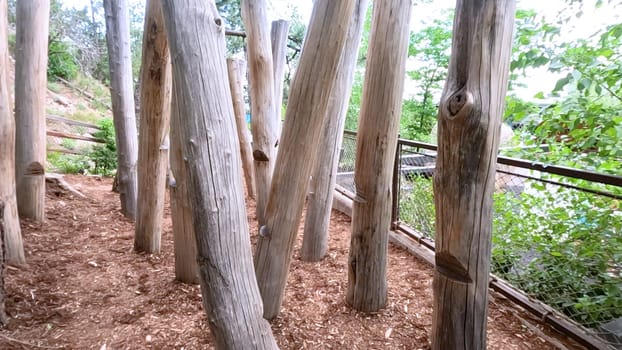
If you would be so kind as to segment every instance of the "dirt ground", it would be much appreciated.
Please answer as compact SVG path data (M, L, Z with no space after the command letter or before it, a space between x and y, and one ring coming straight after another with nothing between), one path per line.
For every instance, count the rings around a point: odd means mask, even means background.
M174 281L174 263L170 211L166 210L161 255L137 254L133 252L133 224L122 217L117 195L111 192L111 180L80 176L66 176L66 180L86 195L87 199L76 198L66 192L50 189L47 198L47 221L43 224L23 223L23 233L28 265L22 268L9 267L6 273L7 299L6 308L12 321L0 333L0 349L211 349L211 337L203 310L199 286L185 285ZM432 308L432 269L406 251L396 246L390 246L389 273L389 300L387 308L376 314L370 315L354 312L343 302L347 283L347 263L350 218L334 211L330 231L330 253L321 263L303 263L296 252L292 264L282 313L271 325L281 349L429 349ZM547 328L501 297L492 295L488 321L488 349L581 349ZM247 208L252 234L257 231L256 222L253 218L254 204L250 199Z

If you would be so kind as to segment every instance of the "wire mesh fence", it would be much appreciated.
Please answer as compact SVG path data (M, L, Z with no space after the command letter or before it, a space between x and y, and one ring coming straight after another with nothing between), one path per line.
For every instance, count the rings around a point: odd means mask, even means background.
M617 349L622 349L622 187L614 186L569 176L563 176L519 166L498 164L495 185L493 216L493 244L491 272L530 297L545 303L588 329L590 333ZM401 141L398 146L397 185L398 206L397 219L420 233L425 238L434 239L435 215L432 179L437 153L427 145ZM353 171L356 135L347 134L344 138L337 182L354 193Z

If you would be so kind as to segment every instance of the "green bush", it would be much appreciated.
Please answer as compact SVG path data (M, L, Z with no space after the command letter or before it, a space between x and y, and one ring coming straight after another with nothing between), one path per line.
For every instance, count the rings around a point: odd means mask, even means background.
M66 174L73 174L82 173L89 168L89 162L87 157L82 155L63 154L54 152L50 152L47 157L52 171L59 173Z
M433 193L433 187L432 180L428 178L417 176L411 178L405 177L402 178L401 186L404 190L400 191L399 212L400 220L404 222L411 227L429 237L434 237L435 229L435 211Z
M101 129L92 135L96 137L105 140L105 143L94 146L88 156L89 158L94 164L92 171L93 173L108 176L113 175L117 167L116 146L115 135L113 121L110 119L101 119L98 124Z
M48 64L47 73L48 79L52 80L57 77L60 77L67 80L73 80L77 75L79 68L76 58L70 45L62 41L54 40L49 43L48 52Z

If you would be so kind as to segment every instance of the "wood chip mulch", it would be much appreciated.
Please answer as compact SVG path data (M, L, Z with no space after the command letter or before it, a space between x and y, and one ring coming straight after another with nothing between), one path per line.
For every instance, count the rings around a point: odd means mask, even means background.
M20 268L9 267L5 274L7 293L6 309L11 322L0 332L0 349L212 349L210 334L202 307L199 287L174 282L174 263L170 211L166 209L161 255L137 254L133 252L133 224L121 216L118 195L111 192L112 180L81 176L65 176L66 181L86 195L86 199L74 197L69 193L50 191L47 198L47 221L43 224L24 222L22 226L28 265ZM282 349L429 349L432 312L432 269L402 248L391 245L388 270L389 300L387 308L376 314L363 314L351 310L344 302L347 285L347 264L350 229L350 218L333 211L328 256L319 263L302 263L296 250L292 263L282 312L271 324L278 343ZM490 303L488 329L488 349L582 349L574 343L537 322L524 311L498 296L493 296ZM247 208L252 236L257 232L253 201L249 199ZM299 233L297 248L302 240Z

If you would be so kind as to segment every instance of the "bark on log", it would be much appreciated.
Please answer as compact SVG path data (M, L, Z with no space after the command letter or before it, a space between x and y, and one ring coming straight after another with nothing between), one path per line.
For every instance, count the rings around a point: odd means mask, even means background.
M4 276L5 268L5 242L6 238L5 221L3 215L0 215L0 324L5 325L9 322L5 310L5 304L6 296ZM5 209L5 204L0 197L0 213L3 213ZM0 0L0 7L6 7L6 0ZM8 18L5 16L1 18Z
M336 175L346 116L358 54L367 7L368 0L357 0L353 18L350 25L344 51L339 64L337 82L333 90L318 147L317 157L310 183L310 191L307 198L307 210L305 220L303 241L301 249L301 260L313 262L321 260L327 252L328 240L328 229L336 180Z
M178 281L189 284L199 284L199 273L197 261L197 251L194 226L190 201L190 195L188 187L188 177L183 159L181 134L180 117L177 107L177 103L175 95L175 85L173 81L171 109L170 143L171 141L170 158L172 176L169 180L171 214L173 229L174 250L175 262L175 277Z
M50 0L24 0L16 3L16 46L15 87L15 123L16 127L15 164L18 209L21 218L29 218L42 222L45 217L45 181L44 176L46 160L46 147L45 102L47 78L46 74Z
M137 197L137 171L136 167L138 154L136 121L134 103L134 94L131 64L129 20L129 12L127 0L103 0L106 22L106 39L108 50L111 86L111 94L113 115L117 148L117 177L122 213L128 218L134 220L136 215Z
M9 70L8 49L8 33L7 0L0 0L0 151L0 202L5 203L0 213L0 219L4 219L4 241L6 263L13 265L22 265L26 263L17 206L15 172L15 124L8 83Z
M246 65L245 60L228 58L227 62L229 82L231 92L236 124L237 132L241 154L242 165L248 197L255 198L255 192L256 194L254 175L252 152L252 146L250 138L250 133L247 126L243 92L243 78L246 73Z
M273 67L275 99L276 121L278 129L278 136L281 132L281 127L283 95L283 88L285 75L287 42L288 38L289 22L284 20L272 21L271 28L271 42Z
M267 18L267 7L266 0L243 0L241 11L242 16L247 33L247 37L251 114L251 128L253 139L254 174L256 182L256 216L260 225L265 224L265 214L279 139L278 134L279 126L276 122L276 108L274 93L274 86L273 65L271 53L269 26Z
M436 217L436 243L434 283L434 309L432 331L432 349L486 349L487 294L491 252L492 200L495 178L495 167L499 142L500 128L509 71L515 4L512 0L471 1L458 0L454 21L452 51L447 79L439 107L438 155L434 178Z
M138 165L138 198L134 245L134 249L139 252L156 253L160 251L161 236L166 186L166 174L168 166L168 156L169 146L168 135L170 119L171 72L168 45L160 0L147 0L143 41L141 91L140 130Z
M345 43L348 27L340 24L350 22L354 8L354 0L335 1L331 0L315 0L314 6L298 70L293 81L282 136L282 141L277 158L277 167L274 174L266 214L266 225L261 227L255 258L256 273L264 304L264 317L271 319L277 315L281 306L294 244L308 187L308 182L317 149L317 141L320 135L330 96L337 77L337 68Z
M254 277L249 232L242 183L239 148L235 138L236 131L227 74L225 55L224 21L220 18L213 0L207 2L199 0L163 0L163 6L172 60L175 85L176 115L184 117L180 120L183 155L188 175L192 211L196 236L203 302L217 349L277 349L269 323L262 318L262 305L258 287Z
M377 1L374 5L365 76L357 142L355 176L356 195L353 206L352 233L348 266L348 288L345 300L356 310L367 312L375 312L384 307L387 299L387 286L386 275L388 240L391 218L393 164L395 157L401 111L406 62L409 37L409 26L412 1L408 0Z

